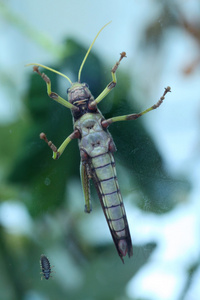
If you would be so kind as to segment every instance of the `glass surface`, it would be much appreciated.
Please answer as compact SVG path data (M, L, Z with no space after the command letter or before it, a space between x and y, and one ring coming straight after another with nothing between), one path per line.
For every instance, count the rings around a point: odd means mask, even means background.
M199 103L200 37L200 4L198 0L154 1L90 1L56 1L13 1L0 1L0 142L0 283L0 299L9 300L83 299L150 300L191 300L200 297L199 279L200 227L199 176L200 164L199 147L200 107ZM171 86L171 91L159 108L134 121L118 122L109 127L117 148L115 155L118 179L126 210L133 243L133 256L122 264L114 245L93 183L91 189L93 211L89 214L84 214L84 200L79 172L80 156L76 139L70 142L59 160L52 160L52 152L38 136L43 131L58 148L73 130L71 111L48 98L45 84L39 75L32 72L32 67L23 67L29 63L38 63L46 65L66 74L73 82L77 80L79 68L86 52L100 28L112 19L110 24L101 32L82 70L81 81L88 83L92 93L96 98L111 80L111 69L123 50L128 54L122 61L117 72L117 86L98 106L105 118L140 112L156 103L162 95L165 87ZM52 83L52 90L67 100L66 90L71 86L67 80L51 72L45 70ZM47 255L51 265L51 279L41 280L40 258L41 254Z

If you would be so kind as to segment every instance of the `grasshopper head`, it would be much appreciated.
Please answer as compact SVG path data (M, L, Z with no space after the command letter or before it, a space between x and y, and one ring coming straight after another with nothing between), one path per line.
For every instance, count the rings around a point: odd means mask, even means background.
M84 101L89 100L92 96L92 95L89 89L88 84L84 83L80 83L76 82L75 84L74 82L70 88L68 88L67 92L68 96L68 100L71 104L76 105L80 102L80 103Z
M89 89L88 84L84 83L80 83L76 82L77 83L73 83L71 87L67 90L68 96L68 101L72 104L77 107L79 107L80 110L84 110L88 107L88 103L94 100L94 98L91 93Z

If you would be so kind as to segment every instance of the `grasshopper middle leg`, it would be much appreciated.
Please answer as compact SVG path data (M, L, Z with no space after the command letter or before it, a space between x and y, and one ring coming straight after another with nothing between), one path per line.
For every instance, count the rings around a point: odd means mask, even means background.
M158 102L149 108L139 113L127 115L119 116L115 117L102 121L102 125L105 129L106 128L111 124L115 122L122 121L130 120L134 120L151 111L159 107L162 103L165 98L166 94L169 92L171 92L171 88L168 86L165 90L163 94L160 98Z

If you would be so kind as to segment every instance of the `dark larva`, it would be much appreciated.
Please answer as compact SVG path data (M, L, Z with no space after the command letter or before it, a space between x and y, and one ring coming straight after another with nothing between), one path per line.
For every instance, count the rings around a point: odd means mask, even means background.
M51 270L51 266L49 261L47 257L43 254L42 254L40 258L40 262L41 270L42 272L40 273L44 275L42 276L47 280L51 277L50 275L52 271Z

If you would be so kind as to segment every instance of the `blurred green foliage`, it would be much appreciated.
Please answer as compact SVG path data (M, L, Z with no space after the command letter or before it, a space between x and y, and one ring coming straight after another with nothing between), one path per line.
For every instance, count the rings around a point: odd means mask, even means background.
M12 154L13 158L8 177L9 186L17 187L17 198L25 204L34 220L39 224L39 231L34 232L36 240L40 239L40 247L51 247L51 226L44 220L48 215L53 219L61 210L70 211L66 187L72 178L77 178L80 185L79 170L80 157L76 140L72 141L58 161L54 161L51 157L51 151L44 142L39 139L39 133L43 130L58 147L73 130L71 114L69 110L56 103L48 98L45 84L38 75L33 73L30 77L30 86L24 98L24 102L28 116L23 127L19 122L12 125L15 136L11 149L17 148L16 154ZM88 295L96 295L95 299L114 299L119 295L124 298L123 293L126 283L145 262L156 245L150 246L143 256L144 247L137 249L134 245L134 256L128 264L124 266L119 263L117 255L112 244L92 248L79 232L77 219L88 217L78 211L72 214L68 213L65 218L68 225L59 235L61 239L56 238L56 243L67 244L69 255L81 274L84 269L84 283L74 291L55 290L54 283L50 288L50 292L57 297L70 296L70 299L87 299ZM110 129L118 149L116 154L117 162L122 164L131 176L130 182L133 182L133 188L140 192L141 198L137 200L133 197L132 204L137 205L146 210L158 213L168 211L176 203L173 197L175 190L180 188L179 184L167 174L163 166L162 159L156 148L154 143L142 124L142 119L137 121L116 123ZM133 97L130 105L129 99L130 77L126 74L122 74L119 69L118 76L118 85L111 95L106 98L100 106L102 111L106 110L105 119L113 116L138 112L138 108L134 107ZM106 68L95 54L91 53L83 70L82 81L89 83L92 93L96 97L111 79L110 66ZM72 40L66 40L66 54L58 64L50 67L70 75L71 79L77 78L78 70L86 50L76 42ZM29 240L27 246L21 241L26 249L25 259L23 259L23 269L17 266L17 272L23 274L27 267L34 278L36 270L34 260L40 256L39 250L34 241ZM52 90L66 98L67 83L63 90L63 79L52 73L46 72L52 82ZM19 296L15 299L21 299L24 290L30 290L29 282L22 283L16 273L12 271L12 281L15 287L21 287L17 289ZM33 257L28 258L28 248L34 253ZM9 257L13 256L8 248L4 252ZM148 209L145 203L144 197L148 198ZM17 262L13 261L12 265L15 269ZM31 285L34 285L35 278L31 280ZM10 126L1 132L9 131ZM115 277L116 272L123 275ZM93 199L98 196L93 192ZM84 204L80 198L80 206ZM106 279L102 279L106 273ZM109 288L115 286L114 290ZM73 245L72 249L68 245Z
M78 200L82 209L75 211L71 211L70 202L77 199L68 199L69 184L73 178L81 185L79 174L80 155L78 150L77 141L72 141L58 161L53 161L51 151L44 142L39 139L40 132L45 132L47 136L58 147L73 130L71 114L69 110L49 99L46 92L46 85L38 75L30 72L29 87L23 100L26 111L25 118L15 123L0 127L0 133L2 142L0 159L3 172L3 180L0 193L1 203L18 200L25 205L30 213L32 222L31 233L26 236L14 234L0 226L0 253L1 275L0 291L1 299L17 300L28 299L39 294L45 296L50 295L52 299L93 299L97 300L128 299L125 295L125 288L127 283L148 260L156 245L153 241L149 244L138 247L134 246L134 256L122 265L112 242L99 245L89 242L86 238L90 233L85 231L85 236L80 234L81 223L91 216L83 214L83 194ZM129 178L124 178L120 184L123 192L126 180L131 181L132 189L124 192L132 195L131 201L133 206L137 206L146 211L157 213L165 213L175 206L179 197L188 191L189 187L187 182L172 178L167 172L164 167L162 158L144 126L142 119L130 122L120 122L112 125L109 129L114 139L118 150L115 155L117 163L125 169ZM135 104L134 94L130 95L130 87L131 81L129 75L121 72L119 67L117 86L107 98L100 104L100 108L105 118L136 112L140 110ZM98 96L103 89L111 80L110 70L114 61L106 67L92 50L82 71L82 82L87 82L94 96ZM81 62L86 52L85 48L72 39L65 41L62 59L51 67L68 75L72 80L76 80ZM51 282L40 282L39 267L39 256L44 251L50 251L52 260L56 261L63 252L68 260L68 264L64 271L64 276L54 269L58 273L53 275L56 279ZM173 20L165 23L164 18L166 11L162 11L164 25L162 29L157 21L147 28L146 43L154 44L159 42L162 36L161 31L170 24L178 24ZM64 79L57 76L53 73L45 72L50 77L52 84L52 90L59 93L62 97L67 98L66 90L69 86ZM71 288L67 283L70 277L75 278L75 289ZM94 190L91 198L98 198ZM98 230L91 227L91 231Z
M72 120L70 111L49 99L46 92L46 86L39 76L32 74L30 80L30 87L25 100L26 107L29 112L29 124L24 140L18 148L18 153L9 176L9 181L13 183L28 186L30 196L28 202L24 199L32 216L36 216L47 210L51 213L64 202L66 185L70 177L79 177L79 166L80 160L76 141L71 142L58 162L51 159L51 151L44 142L39 140L39 135L41 131L45 132L55 145L59 146L72 131ZM177 182L167 174L163 166L162 159L155 146L154 142L145 129L141 120L129 122L120 122L111 126L110 129L118 148L117 157L121 164L130 169L134 182L144 195L143 199L147 197L151 204L148 209L157 213L168 211L174 204L174 191L179 188ZM130 79L127 74L119 75L118 84L112 96L106 98L100 107L103 111L109 101L113 101L109 112L105 113L105 118L118 115L129 114L132 112L138 112L138 108L134 107L134 99L131 99L132 105L130 105L129 97ZM97 57L91 53L83 70L82 81L87 82L95 98L102 91L105 86L112 78L108 67L106 76L103 72L105 68ZM59 71L64 71L76 80L80 64L87 50L71 40L66 41L66 51L67 55L63 57L58 66L50 66ZM46 72L51 79L52 83L52 90L58 92L62 96L66 98L67 83L64 91L59 90L58 76L53 73ZM140 199L139 204L142 208L144 200ZM180 182L181 189L183 187Z

